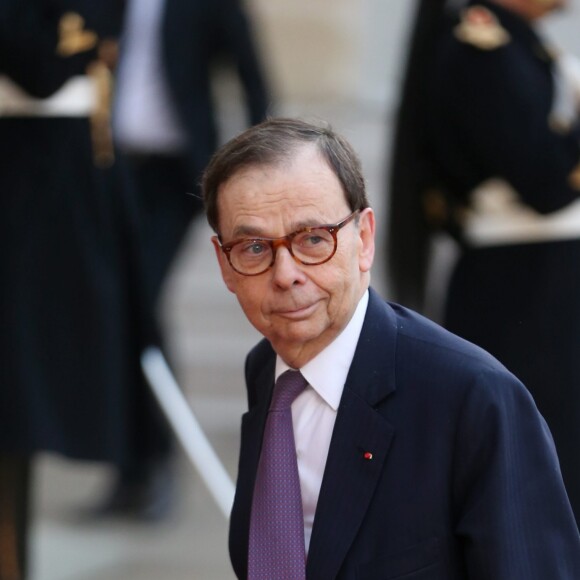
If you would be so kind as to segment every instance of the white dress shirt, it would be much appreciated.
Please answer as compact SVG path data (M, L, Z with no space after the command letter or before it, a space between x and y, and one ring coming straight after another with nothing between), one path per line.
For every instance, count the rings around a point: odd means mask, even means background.
M162 24L165 0L131 0L128 4L128 11L121 44L121 61L118 75L114 116L114 128L115 140L123 150L135 153L177 154L185 148L186 140L185 132L179 124L167 83L162 58Z
M301 489L304 519L306 553L308 553L314 518L337 412L345 383L360 335L368 303L368 291L366 291L360 301L351 320L339 336L325 349L303 367L299 369L309 384L305 390L294 402L291 407ZM275 376L276 380L286 370L290 368L281 358L277 356Z

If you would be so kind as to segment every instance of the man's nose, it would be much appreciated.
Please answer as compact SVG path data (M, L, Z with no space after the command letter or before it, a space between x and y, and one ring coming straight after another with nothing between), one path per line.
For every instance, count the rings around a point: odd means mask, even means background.
M274 281L281 286L289 286L293 284L303 276L301 265L296 261L289 248L284 244L280 244L275 250L275 258L273 266L273 271Z

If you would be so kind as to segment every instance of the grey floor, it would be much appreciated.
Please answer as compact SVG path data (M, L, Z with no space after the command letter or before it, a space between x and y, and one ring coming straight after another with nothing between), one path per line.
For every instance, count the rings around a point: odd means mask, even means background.
M196 471L181 452L178 463L180 494L178 509L169 521L155 526L117 521L87 524L78 518L78 508L92 502L107 481L108 473L102 466L71 462L48 456L40 459L37 472L36 517L32 547L33 569L32 580L226 580L233 577L227 552L227 523ZM231 477L235 479L237 461L239 417L244 412L245 398L242 372L244 356L259 336L244 319L234 298L222 284L210 241L211 232L203 220L198 220L193 227L168 281L161 311L161 315L169 342L171 358L180 387ZM350 139L360 154L368 181L369 193L379 219L379 241L373 285L383 293L382 242L384 227L382 198L387 135L387 124L383 111L370 107L344 105L322 108L312 113L328 120Z

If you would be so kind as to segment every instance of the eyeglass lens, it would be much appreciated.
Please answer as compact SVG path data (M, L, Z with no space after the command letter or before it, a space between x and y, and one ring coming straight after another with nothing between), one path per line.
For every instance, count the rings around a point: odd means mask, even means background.
M230 253L230 259L233 267L240 272L251 274L266 269L272 263L273 255L279 245L290 245L290 249L295 258L305 264L315 265L324 261L330 257L335 249L335 240L332 234L323 228L313 228L315 229L298 232L288 238L279 240L269 240L251 239L232 246Z

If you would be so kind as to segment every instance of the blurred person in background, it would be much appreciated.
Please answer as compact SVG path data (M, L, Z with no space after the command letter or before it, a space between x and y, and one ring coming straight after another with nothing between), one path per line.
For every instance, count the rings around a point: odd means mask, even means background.
M576 59L552 47L538 34L538 21L565 4L558 0L500 0L464 3L429 0L419 2L399 109L391 167L388 253L393 299L423 309L442 274L433 264L443 264L451 271L442 309L442 323L450 330L490 351L529 388L553 433L568 493L578 522L580 518L580 228L580 78ZM434 241L442 235L455 240L456 260L439 259Z
M144 219L143 232L146 261L146 279L149 292L154 301L158 300L166 275L192 221L203 210L197 185L201 173L218 143L218 112L211 86L218 68L226 62L234 63L244 93L248 124L254 124L265 118L269 102L269 96L250 22L241 0L128 0L121 48L114 117L114 137L127 161L135 183Z
M148 307L141 291L136 208L113 149L109 121L110 71L104 60L114 55L114 39L120 34L121 10L117 2L84 0L4 0L0 5L0 181L0 278L2 282L0 313L0 578L13 580L27 577L27 544L34 479L34 461L40 452L53 452L71 459L103 462L121 472L131 469L135 476L130 496L140 516L155 517L165 508L151 500L149 482L142 478L165 448L165 431L156 428L161 419L140 371L139 356L145 337Z
M240 0L127 0L125 7L124 25L121 39L113 118L113 136L126 165L136 194L141 218L141 238L143 245L144 282L153 328L158 328L157 308L167 274L191 224L203 208L197 187L201 173L218 142L218 113L212 86L218 66L228 61L234 63L244 91L248 124L256 123L266 116L269 98L250 23ZM96 513L105 515L126 512L134 503L130 490L132 481L141 477L142 465L136 464L120 477L108 500L96 508ZM163 460L158 463L159 474L151 473L151 480L160 478L166 482L167 501L174 491L173 438L167 427L164 439L170 442L166 447ZM150 334L158 346L164 347L163 333Z

